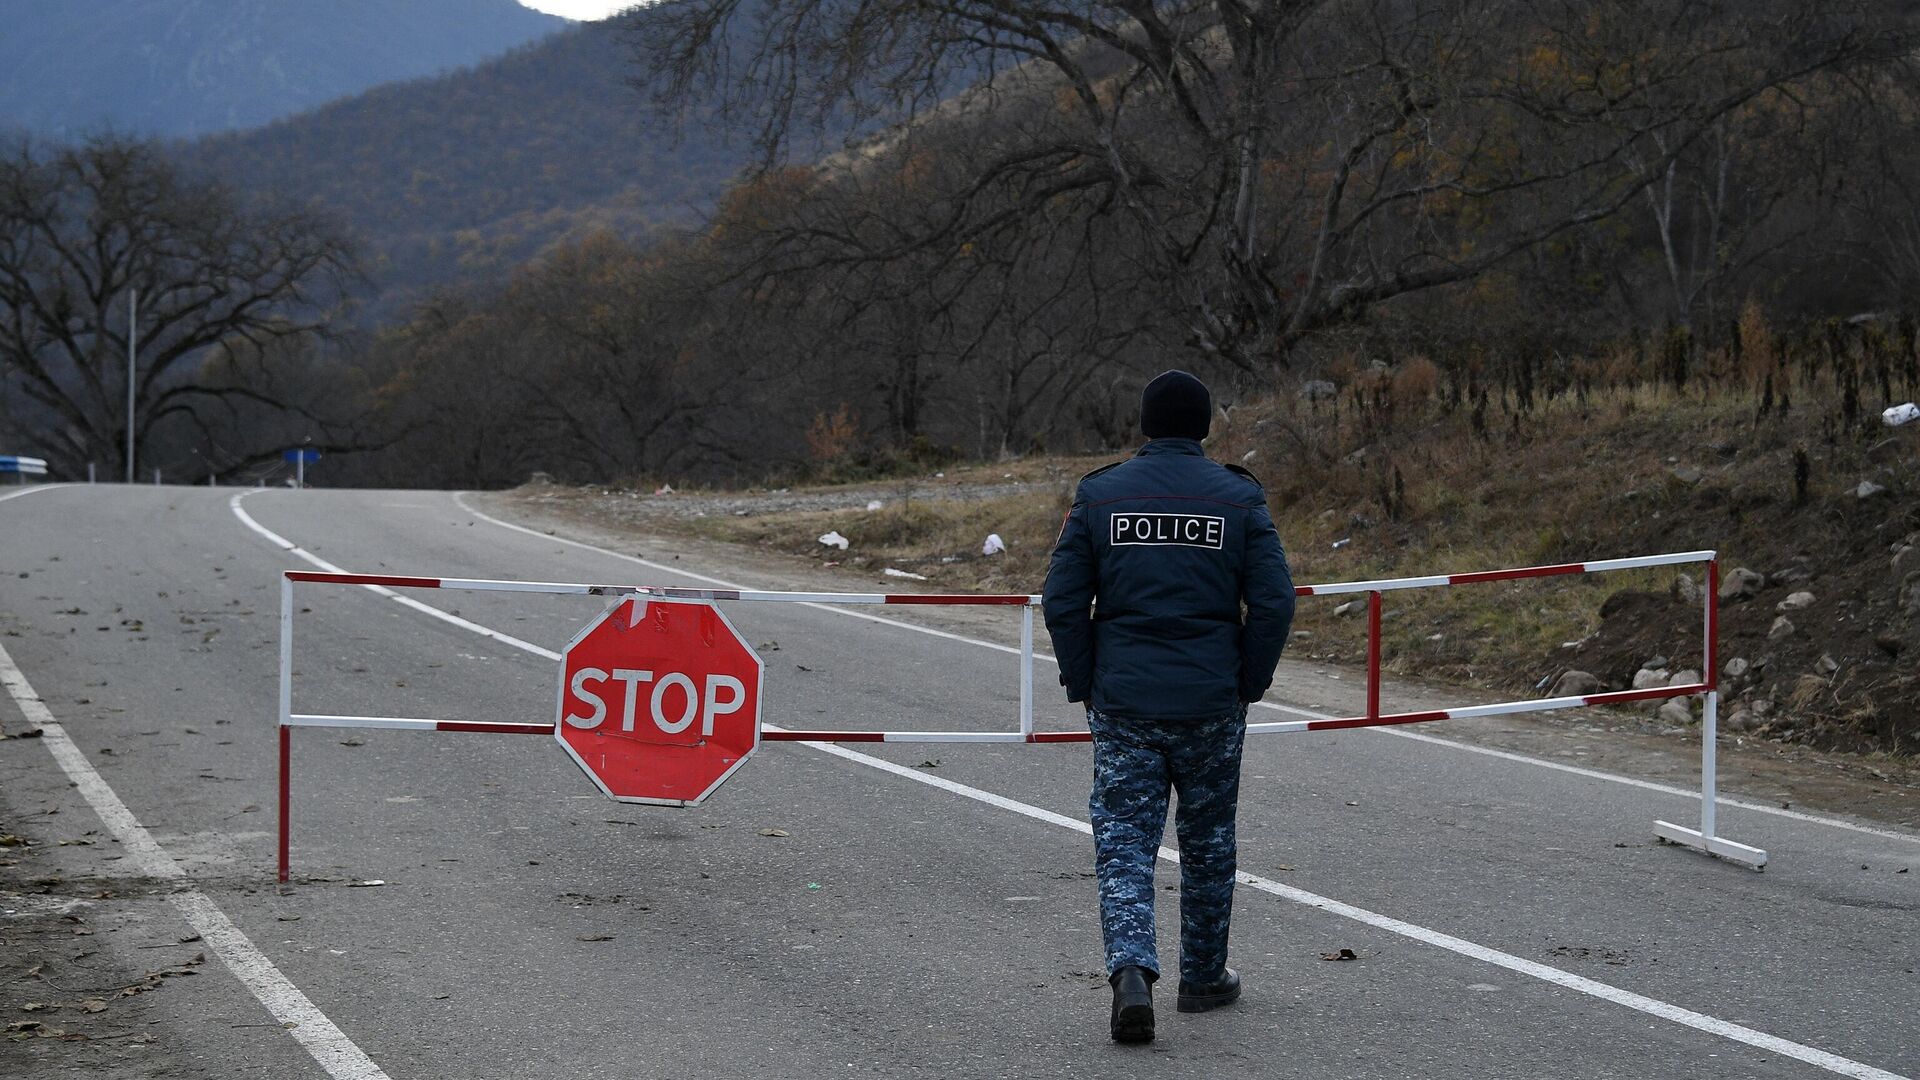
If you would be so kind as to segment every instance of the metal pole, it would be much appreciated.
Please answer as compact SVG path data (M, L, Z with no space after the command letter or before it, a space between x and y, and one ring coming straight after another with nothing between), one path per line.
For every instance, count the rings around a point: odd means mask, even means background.
M293 620L293 581L283 575L281 584L280 638L279 647L279 708L278 880L284 883L289 879L290 863L290 759L291 671Z
M1034 610L1030 603L1022 608L1020 695L1020 731L1023 736L1031 738L1034 728L1033 705L1033 656Z
M136 287L130 291L129 335L128 344L126 463L126 482L133 485L135 474L135 412L138 291Z
M1701 835L1704 848L1710 852L1715 838L1717 791L1717 690L1709 690L1705 696L1702 724L1702 780Z
M1369 614L1367 673L1367 719L1378 719L1380 714L1381 652L1381 630L1382 594L1376 590L1368 593Z
M92 484L96 482L96 476L95 463L90 461L88 464L88 483Z
M296 488L304 488L304 470L305 460L304 451L299 451L296 460Z
M1703 705L1702 730L1702 793L1701 826L1702 839L1710 851L1715 834L1717 793L1717 717L1718 641L1719 631L1717 614L1718 562L1717 558L1708 560L1704 604L1704 659L1707 667L1702 681L1709 687Z

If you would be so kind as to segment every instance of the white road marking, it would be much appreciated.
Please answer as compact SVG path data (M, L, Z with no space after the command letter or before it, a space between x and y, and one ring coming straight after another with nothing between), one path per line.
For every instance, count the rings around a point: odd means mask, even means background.
M1254 889L1428 945L1713 1035L1797 1060L1842 1076L1872 1080L1906 1080L1899 1075L1864 1063L1578 975L1432 929L1413 924L1243 871L1235 880ZM994 807L1090 836L1092 826L1084 821L834 745L806 743L817 750ZM1179 852L1162 846L1158 858L1170 863L1179 863Z
M167 897L217 956L334 1080L388 1080L387 1074L378 1067L267 958L207 895L188 885ZM126 858L139 873L156 879L184 883L191 879L181 865L157 842L91 764L46 707L4 647L0 645L0 681L72 783L119 842Z
M1503 750L1486 748L1392 726L1358 729L1371 733L1407 739L1683 798L1699 805L1700 792L1608 772L1574 766ZM732 590L751 587L532 529L480 512L465 501L465 492L453 493L453 501L464 511L491 524L541 539L561 543ZM1715 804L1910 843L1920 843L1919 835L1722 796ZM932 636L1017 655L1016 648L832 605L806 604L810 607L847 617L861 619ZM1334 715L1262 700L1256 706L1315 720L1337 719ZM1036 659L1057 663L1054 656L1035 650Z
M387 597L407 607L493 640L558 661L562 655L516 637L502 633L425 604L380 585L364 585L360 587ZM234 495L229 501L230 509L243 524L272 543L328 573L346 573L343 569L297 546L258 523L240 505L243 499L254 493L254 489Z
M71 486L66 484L45 484L28 486L0 495L0 502L4 502L41 491L59 489Z
M1842 1076L1869 1080L1909 1080L1899 1075L1849 1058L1581 976L1553 967L1242 871L1235 880L1254 889L1372 927L1709 1034L1794 1059ZM1033 805L830 744L804 743L809 748L1019 815L1090 836L1092 827L1086 822ZM319 566L322 561L247 518L249 527L275 540L282 547ZM628 556L619 556L661 570L731 588L740 586ZM408 605L457 623L468 622L423 604ZM556 653L522 642L520 647L549 659L559 659ZM1157 853L1162 860L1178 863L1179 852L1163 847ZM486 519L549 540L559 539L490 518ZM238 514L238 496L231 503Z

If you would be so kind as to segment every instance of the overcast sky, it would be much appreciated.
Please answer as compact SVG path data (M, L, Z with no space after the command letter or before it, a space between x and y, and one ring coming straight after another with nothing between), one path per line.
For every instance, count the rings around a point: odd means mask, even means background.
M587 21L602 19L618 11L638 4L641 0L521 0L523 5L545 12L572 19Z

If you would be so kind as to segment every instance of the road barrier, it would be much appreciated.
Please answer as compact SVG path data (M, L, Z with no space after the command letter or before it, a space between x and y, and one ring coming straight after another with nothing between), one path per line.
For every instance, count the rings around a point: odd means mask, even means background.
M1696 829L1657 820L1653 830L1657 838L1758 869L1767 863L1766 851L1724 839L1716 833L1718 673L1718 560L1711 550L1445 575L1296 586L1297 596L1366 595L1367 610L1366 713L1354 717L1249 723L1248 735L1275 734L1396 725L1699 696L1703 699L1700 828ZM1693 564L1704 563L1702 679L1699 683L1401 713L1381 712L1382 596L1388 592ZM295 583L359 586L377 590L408 589L594 596L616 600L651 597L678 601L799 603L803 604L1020 607L1021 613L1018 728L1010 731L871 731L762 729L761 740L793 742L973 743L1055 744L1091 742L1089 731L1035 732L1033 712L1034 611L1042 598L1025 594L920 594L765 591L633 585L538 582L301 571L285 571L281 589L279 672L279 881L288 881L290 865L291 730L295 727L354 728L553 735L557 724L440 718L298 713L292 709L293 597ZM556 660L560 654L518 642Z

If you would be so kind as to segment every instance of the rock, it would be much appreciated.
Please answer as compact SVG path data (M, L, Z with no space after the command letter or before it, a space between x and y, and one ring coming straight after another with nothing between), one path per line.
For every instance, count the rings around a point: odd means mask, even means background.
M1770 628L1767 636L1770 641L1777 641L1791 636L1795 631L1795 626L1786 616L1781 615L1776 617Z
M1634 690L1668 686L1669 672L1663 669L1656 670L1643 668L1635 673L1632 683Z
M1784 613L1805 609L1814 603L1816 599L1815 595L1806 591L1799 591L1791 594L1786 598L1776 604L1776 611Z
M1884 494L1888 489L1884 486L1875 483L1869 480L1862 480L1855 490L1855 494L1858 499L1864 500Z
M1822 654L1814 665L1814 671L1823 676L1831 676L1839 670L1839 665L1830 654Z
M1702 478L1702 473L1700 469L1690 466L1677 466L1669 469L1669 474L1674 480L1683 485L1690 486L1698 484Z
M1588 672L1570 669L1562 673L1554 682L1548 693L1548 697L1582 697L1604 691L1604 683L1596 676Z
M1671 586L1671 594L1674 598L1682 603L1690 605L1697 604L1701 601L1702 593L1700 585L1693 580L1690 575L1682 574L1676 576Z
M1663 655L1656 655L1643 663L1641 667L1645 669L1656 670L1666 669L1669 663L1669 658Z
M1796 583L1807 580L1813 575L1803 566L1796 565L1775 572L1768 577L1769 583L1776 586Z
M1894 575L1898 577L1915 570L1920 570L1920 546L1908 544L1900 547L1892 557L1891 566Z
M1692 723L1694 719L1692 711L1684 702L1677 700L1669 700L1661 705L1656 714L1659 719L1675 725L1687 725Z
M1337 387L1331 382L1324 380L1310 380L1302 384L1299 396L1304 400L1311 402L1331 399L1337 395Z
M1759 573L1746 568L1735 568L1727 574L1720 584L1718 596L1722 602L1751 597L1764 587L1766 578Z
M1920 569L1906 574L1903 580L1899 601L1901 608L1905 614L1920 616Z
M1874 638L1874 645L1890 657L1897 657L1904 649L1904 640L1891 633L1881 633Z
M1345 616L1363 613L1367 608L1367 602L1360 600L1350 600L1337 606L1334 610L1335 616Z
M1241 458L1242 465L1249 464L1258 456L1258 449L1248 450Z
M1691 669L1684 669L1677 672L1670 678L1668 685L1677 687L1695 685L1699 685L1702 681L1702 677L1699 671Z
M1736 732L1748 732L1759 726L1759 718L1751 711L1745 708L1735 708L1721 723L1726 729Z
M1304 630L1297 630L1292 632L1291 637L1297 640L1310 640L1313 636L1312 632Z
M1747 674L1751 666L1745 658L1735 657L1728 660L1723 667L1723 675L1730 680L1738 679Z

